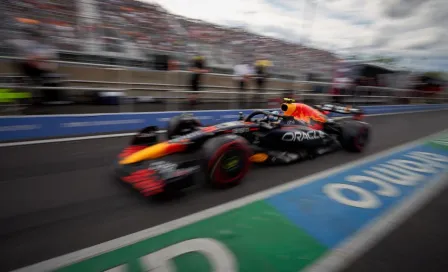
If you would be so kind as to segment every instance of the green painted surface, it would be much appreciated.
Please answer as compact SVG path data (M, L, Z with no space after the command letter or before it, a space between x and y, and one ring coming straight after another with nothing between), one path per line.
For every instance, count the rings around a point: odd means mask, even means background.
M12 102L18 99L32 98L31 93L23 92L15 92L9 89L0 89L0 103L5 103Z
M243 207L218 215L161 235L97 256L63 268L58 271L104 271L116 267L118 271L148 271L150 262L145 263L145 256L181 242L189 240L197 244L194 239L212 239L207 241L221 244L234 256L236 271L255 271L260 272L299 271L325 253L327 249L301 230L291 223L265 202L259 201ZM198 272L219 271L209 262L209 258L200 251L194 251L169 258L175 268L173 271L183 272L190 271ZM190 249L190 247L177 247L177 249ZM221 258L226 254L220 254Z
M448 133L446 134L444 134L438 137L433 140L429 141L429 144L436 147L443 148L448 148Z
M238 209L232 210L224 213L172 231L78 262L62 268L57 271L128 271L132 272L151 271L155 268L171 268L171 270L158 270L156 271L197 272L207 272L211 271L224 272L234 271L239 272L267 272L300 271L326 253L327 248L320 244L301 229L292 224L287 218L277 212L274 208L264 201L259 201ZM430 145L440 148L448 148L448 133L427 141ZM211 261L214 255L219 261ZM221 251L215 251L217 246Z

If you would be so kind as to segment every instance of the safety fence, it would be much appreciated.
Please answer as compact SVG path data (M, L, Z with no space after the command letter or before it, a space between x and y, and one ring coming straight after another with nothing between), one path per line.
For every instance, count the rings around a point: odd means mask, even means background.
M187 110L195 114L205 125L220 122L236 120L238 112L242 111L247 114L252 109L277 109L285 97L294 98L297 102L314 103L336 102L360 106L369 114L446 109L448 104L448 96L446 91L430 94L407 89L398 89L379 87L359 86L335 90L333 83L276 79L276 85L268 85L263 92L252 87L244 91L240 91L230 76L216 75L216 81L205 81L201 91L191 92L185 82L185 72L160 73L164 78L154 82L141 82L133 79L133 75L124 70L115 69L117 78L113 81L82 79L62 79L63 87L34 87L26 83L19 84L20 80L16 75L0 77L0 102L2 113L0 119L0 141L8 141L106 133L135 131L147 125L156 125L163 129L171 117ZM65 93L65 102L34 106L30 103L37 97L42 90ZM197 103L192 103L192 94L198 95Z
M181 82L176 84L136 82L122 77L114 81L80 80L63 80L64 87L36 87L15 84L12 78L9 83L4 77L0 87L0 97L3 115L40 114L63 114L134 112L178 111L189 110L217 110L277 107L284 97L290 97L302 102L311 103L336 102L355 105L375 105L437 103L448 103L448 95L446 91L436 93L420 92L416 90L365 86L358 86L335 92L331 83L308 81L286 81L283 88L268 87L263 91L257 91L253 88L241 92L236 86L227 84L217 85L205 84L201 90L193 93L188 90L189 86ZM22 99L31 97L26 93L33 93L32 97L38 97L38 92L42 90L64 92L65 103L54 103L50 106L42 107L29 107L30 99ZM191 94L198 95L197 103L192 103ZM44 108L44 112L38 111Z
M148 72L168 72L163 70L156 70L152 58L148 59L125 59L111 53L102 56L97 54L79 54L72 52L63 51L59 53L60 59L58 60L51 60L47 62L58 64L58 66L67 68L76 66L84 68L88 67L105 69L126 70L130 70ZM283 71L281 72L270 69L270 77L277 79L292 80L299 77L305 78L309 70L297 71L293 73L292 71L287 72ZM6 66L13 66L15 62L25 60L25 58L13 55L7 56L0 46L0 61ZM230 76L233 72L233 66L207 67L211 74L216 74ZM168 70L173 71L187 73L190 63L190 59L186 59L179 62L177 66L178 70ZM11 71L10 67L0 67L0 73ZM172 55L178 60L177 55Z

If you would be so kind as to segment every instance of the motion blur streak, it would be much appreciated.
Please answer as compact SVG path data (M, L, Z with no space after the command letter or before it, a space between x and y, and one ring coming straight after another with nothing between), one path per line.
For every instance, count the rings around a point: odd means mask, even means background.
M126 158L120 161L120 164L130 164L138 162L143 160L154 159L180 151L186 148L186 144L176 143L169 143L163 142L165 143L160 143L153 146L148 147L144 149L132 154Z
M0 170L2 174L0 185L0 236L2 237L0 267L6 271L34 263L90 246L172 220L199 211L296 179L342 164L350 162L395 146L442 130L448 123L448 115L444 111L368 117L365 120L373 126L372 145L360 156L342 152L328 155L316 161L309 161L289 167L252 169L246 180L237 190L227 190L219 192L212 192L206 188L194 191L176 200L160 203L148 202L137 193L123 189L122 185L110 177L111 163L128 141L128 138L111 138L37 145L5 147L0 148ZM431 248L425 248L426 252L430 253ZM398 241L402 244L407 241Z

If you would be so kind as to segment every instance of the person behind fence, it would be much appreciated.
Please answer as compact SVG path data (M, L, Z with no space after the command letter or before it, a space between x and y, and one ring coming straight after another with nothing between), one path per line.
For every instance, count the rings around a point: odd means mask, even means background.
M49 43L38 29L34 28L24 28L23 36L18 39L10 41L13 44L16 54L19 59L17 63L18 70L27 78L29 78L33 86L37 86L56 87L60 86L58 79L59 76L54 73L58 67L57 63L51 61L58 60L58 54L55 48ZM41 91L33 92L34 102L43 102L58 101L61 95L60 90L43 90Z
M197 56L193 58L193 60L192 64L189 70L190 71L192 72L190 85L192 93L189 96L189 100L191 105L193 105L197 104L199 96L197 92L200 90L201 85L201 81L204 73L208 73L208 71L205 67L205 58L202 56Z
M253 71L249 64L247 62L243 62L240 64L238 64L234 66L234 75L233 73L234 78L233 78L236 83L240 93L238 96L238 105L242 106L247 99L246 95L242 93L245 92L248 86L249 80L252 75L253 75Z
M264 90L266 81L268 76L268 74L267 70L270 65L270 62L267 60L257 60L255 64L255 68L256 78L255 76L256 82L257 90L261 92Z

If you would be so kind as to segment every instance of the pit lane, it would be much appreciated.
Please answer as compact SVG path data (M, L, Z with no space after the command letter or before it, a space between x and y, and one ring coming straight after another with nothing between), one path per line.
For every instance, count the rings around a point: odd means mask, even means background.
M2 178L0 184L0 234L1 238L0 249L4 256L0 260L0 267L5 270L9 270L31 264L100 243L168 221L250 194L357 159L442 130L448 126L448 115L446 111L368 117L366 121L371 123L373 128L372 144L364 154L353 154L341 152L324 156L315 160L289 166L264 168L257 167L251 171L244 184L234 189L218 191L202 188L192 191L177 199L161 202L148 201L120 184L113 179L111 166L116 155L127 142L128 138L112 138L0 148L0 169Z

